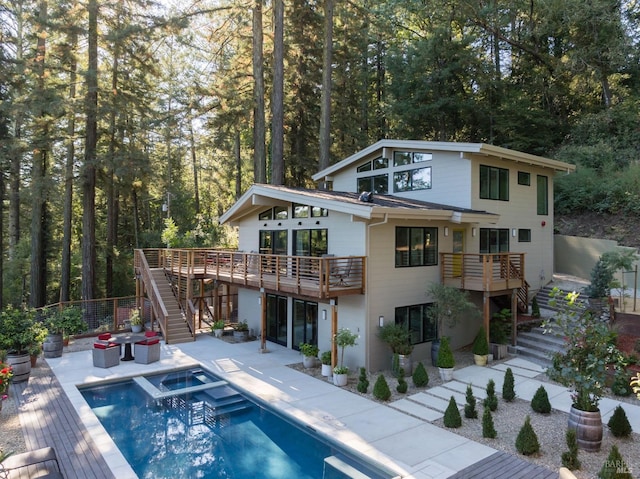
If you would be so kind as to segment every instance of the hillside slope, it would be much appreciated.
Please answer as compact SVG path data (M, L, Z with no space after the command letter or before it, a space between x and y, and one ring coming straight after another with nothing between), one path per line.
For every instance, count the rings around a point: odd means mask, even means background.
M613 215L609 214L599 214L590 212L576 215L556 215L555 220L554 231L558 234L594 238L614 240L623 246L635 247L636 248L640 246L640 217L628 215L620 214Z

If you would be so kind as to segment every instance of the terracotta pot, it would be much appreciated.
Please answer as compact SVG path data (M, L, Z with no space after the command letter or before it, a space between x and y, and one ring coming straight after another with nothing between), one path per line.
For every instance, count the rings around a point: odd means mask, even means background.
M600 450L603 434L603 428L600 410L594 412L584 411L578 409L572 406L570 412L568 420L568 428L576 431L577 444L580 449L591 452L595 452Z

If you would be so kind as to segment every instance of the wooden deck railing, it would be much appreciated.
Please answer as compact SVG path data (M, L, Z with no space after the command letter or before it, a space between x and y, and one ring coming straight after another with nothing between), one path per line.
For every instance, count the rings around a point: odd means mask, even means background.
M330 298L344 295L363 294L365 290L366 257L359 256L333 257L335 256L319 257L275 255L207 249L145 249L140 251L145 254L135 254L137 264L139 256L146 256L150 268L164 268L172 276L178 298L182 305L184 300L192 298L192 280L210 278L236 285L259 289L263 288L279 292L290 293L317 298Z
M525 257L522 253L471 254L467 253L440 253L441 265L441 283L467 290L493 292L527 287L524 277L525 267Z

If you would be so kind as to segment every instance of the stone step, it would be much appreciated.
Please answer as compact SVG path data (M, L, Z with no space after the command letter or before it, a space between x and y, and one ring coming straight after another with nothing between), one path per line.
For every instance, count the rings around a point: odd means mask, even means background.
M552 363L552 353L546 350L542 351L543 350L534 349L524 346L517 345L515 346L509 346L509 353L525 358L540 365L544 367L551 367Z

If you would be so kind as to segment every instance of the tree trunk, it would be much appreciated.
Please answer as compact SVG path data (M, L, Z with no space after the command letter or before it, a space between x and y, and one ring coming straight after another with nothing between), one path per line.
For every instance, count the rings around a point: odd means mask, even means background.
M252 56L254 85L254 117L253 121L254 125L253 137L254 145L254 181L258 183L266 183L266 149L265 104L264 97L265 93L264 78L263 39L262 6L262 0L255 0L253 11L253 52Z
M331 104L332 78L332 51L333 21L333 0L325 0L325 14L324 37L323 62L321 102L320 130L319 137L320 152L319 159L319 171L329 167L330 163L330 150L331 142L330 138L331 122Z
M194 187L194 193L195 213L200 215L200 203L199 188L198 173L199 169L197 161L196 145L195 140L193 125L193 118L190 116L189 121L190 145Z
M283 156L284 134L284 101L283 97L284 83L284 4L283 0L274 0L273 6L274 10L274 53L273 51L274 65L272 107L272 174L271 183L275 185L279 185L283 184L284 174L284 160Z
M82 300L89 300L94 299L96 294L95 287L96 283L95 214L96 167L97 159L96 151L97 143L97 122L98 88L97 76L98 62L98 48L97 25L98 9L97 0L89 0L88 7L89 28L88 33L88 70L86 76L87 91L86 96L86 136L84 162L82 174L83 212L82 237ZM95 319L92 311L87 311L85 317L90 327L95 326Z
M240 133L237 129L235 132L234 147L234 152L236 167L236 184L235 199L238 200L242 194L242 177L240 145Z

